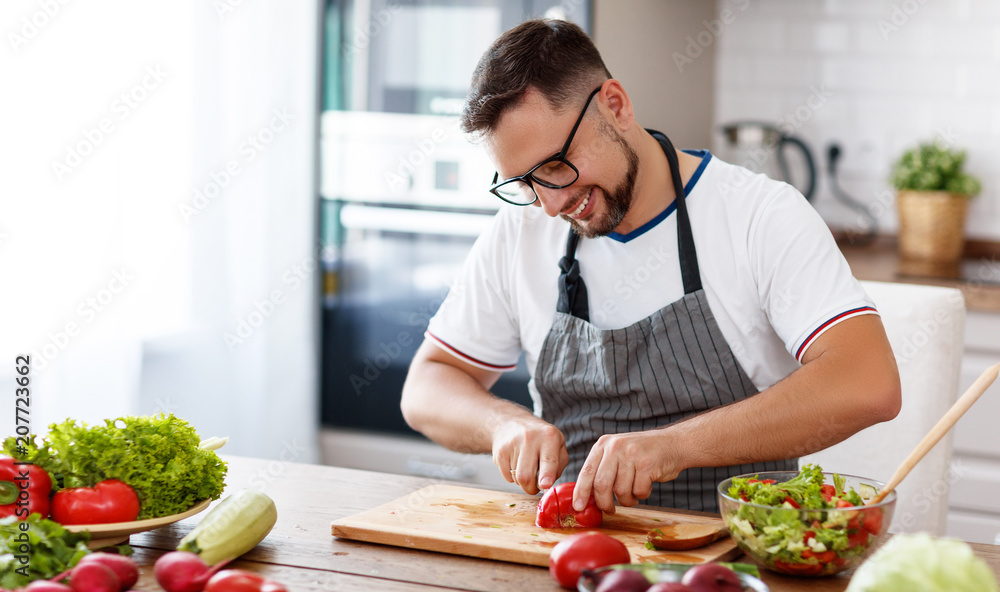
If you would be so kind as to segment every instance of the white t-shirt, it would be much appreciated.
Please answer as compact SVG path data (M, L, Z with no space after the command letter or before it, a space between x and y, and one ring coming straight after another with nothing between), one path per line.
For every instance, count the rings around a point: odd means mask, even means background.
M719 160L706 151L688 151L703 160L684 190L704 289L715 318L735 357L760 391L795 371L807 347L826 329L852 316L874 313L875 307L851 272L825 223L800 193L791 186ZM503 371L513 369L522 350L532 377L544 338L550 329L557 300L558 260L564 255L569 224L560 218L547 216L540 207L503 206L473 247L461 273L428 327L427 336L437 345L468 362L484 368ZM588 293L591 323L602 329L625 328L684 296L678 256L675 204L632 233L580 240L576 255ZM532 382L529 386L537 414L541 411L540 398Z

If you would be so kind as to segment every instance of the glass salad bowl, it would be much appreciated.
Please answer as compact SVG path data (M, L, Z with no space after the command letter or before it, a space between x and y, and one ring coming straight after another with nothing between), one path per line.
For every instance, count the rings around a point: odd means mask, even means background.
M831 575L857 566L884 542L896 503L896 491L891 492L878 504L857 506L875 496L884 483L855 476L820 473L818 468L814 469L813 478L823 478L823 493L817 504L816 485L811 496L802 497L802 475L807 469L802 472L766 472L736 476L721 482L718 489L720 511L732 537L743 552L762 567L778 573L806 577ZM787 497L782 485L795 479L789 488ZM795 499L812 501L804 506Z

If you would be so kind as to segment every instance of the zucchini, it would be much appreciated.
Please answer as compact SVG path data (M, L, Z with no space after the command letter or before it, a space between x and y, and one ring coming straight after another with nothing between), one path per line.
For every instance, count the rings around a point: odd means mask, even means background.
M208 513L205 517L192 531L182 538L177 548L181 551L189 551L198 554L207 565L211 566L223 561L234 559L252 549L266 537L273 527L277 519L276 507L272 499L261 491L243 490L227 497Z

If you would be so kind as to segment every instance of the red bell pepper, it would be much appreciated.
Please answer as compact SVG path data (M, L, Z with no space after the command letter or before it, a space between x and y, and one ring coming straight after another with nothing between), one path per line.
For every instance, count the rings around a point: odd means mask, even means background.
M546 528L599 527L603 519L603 513L597 507L592 495L586 507L580 513L573 509L573 494L576 482L570 482L557 485L548 490L543 496L538 505L536 515L536 526Z
M0 518L14 516L23 521L29 514L38 513L43 518L48 518L50 509L50 494L52 487L52 482L48 472L40 467L30 464L21 463L12 458L5 457L0 459Z
M93 488L81 487L60 490L55 493L52 502L52 519L61 524L99 524L135 521L140 511L140 503L137 495L130 485L116 479L98 482Z

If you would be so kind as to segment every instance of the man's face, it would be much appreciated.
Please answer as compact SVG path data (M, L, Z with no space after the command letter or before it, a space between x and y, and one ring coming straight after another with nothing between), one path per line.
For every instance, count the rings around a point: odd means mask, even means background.
M539 199L535 204L543 208L547 215L563 217L583 237L605 236L619 226L631 206L638 169L638 156L618 131L600 116L590 112L582 121L565 156L579 171L579 178L570 186L560 189L549 189L534 182L534 187ZM585 97L581 97L580 104L560 112L554 110L538 91L530 89L521 102L502 116L496 130L486 138L486 150L496 164L500 178L507 178L522 174L562 149L582 108ZM590 111L596 110L598 106L590 105Z

